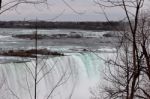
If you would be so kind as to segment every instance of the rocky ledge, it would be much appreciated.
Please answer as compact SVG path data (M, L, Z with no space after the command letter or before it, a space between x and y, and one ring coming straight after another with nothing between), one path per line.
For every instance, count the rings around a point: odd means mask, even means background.
M36 49L38 50L34 49L29 49L31 50L12 50L4 51L0 52L0 55L3 56L8 56L23 57L27 57L36 58L38 54L39 55L45 55L60 56L65 56L63 55L65 54L54 51L50 51L46 49Z
M42 34L36 34L38 35L34 34L15 34L17 35L12 35L12 37L23 39L31 39L29 40L36 39L49 39L50 37L50 36Z
M72 32L69 34L54 34L50 35L42 34L34 34L36 33L28 34L20 34L12 35L12 37L23 39L30 39L31 40L36 39L40 40L38 39L53 39L66 38L81 38L84 36L80 34L75 32L76 33Z

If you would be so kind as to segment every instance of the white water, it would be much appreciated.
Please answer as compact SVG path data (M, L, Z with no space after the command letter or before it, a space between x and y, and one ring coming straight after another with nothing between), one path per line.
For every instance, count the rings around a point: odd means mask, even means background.
M88 30L89 31L85 30L70 29L49 29L51 30L47 29L38 29L38 33L41 34L50 34L48 35L55 34L70 34L70 32L75 32L76 33L83 34L84 37L102 37L102 35L109 32L110 31L97 31L99 32ZM1 31L0 32L1 35L5 35L20 34L31 34L36 30L34 29L17 29L11 28L13 29L9 28L0 28Z
M38 60L38 71L37 80L40 80L37 86L37 99L46 99L51 91L52 93L49 99L90 99L91 94L90 93L90 88L96 87L98 83L99 84L103 83L103 73L105 69L105 65L102 59L103 57L104 59L112 57L115 51L113 43L109 43L117 41L113 38L104 38L103 35L109 31L103 31L94 32L96 31L73 30L62 30L60 29L56 30L38 30L38 34L44 34L48 35L57 34L69 34L73 32L81 34L86 38L73 38L41 40L38 41L38 48L46 48L52 51L56 51L61 52L66 54L68 56L56 57L49 57L48 59ZM35 76L35 61L28 58L23 58L6 57L0 56L0 99L34 99L34 80L33 76ZM35 40L30 40L14 38L13 39L12 35L19 34L29 34L34 32L34 29L1 29L0 34L0 50L21 49L29 49L34 48L35 44ZM13 63L19 61L29 61L22 63ZM59 80L60 81L59 86L55 88L55 87ZM40 79L45 75L44 78ZM63 77L61 81L62 75ZM54 92L53 90L54 87Z
M46 99L49 94L53 89L58 81L60 81L59 85L53 92L51 95L52 96L48 99L69 99L71 96L71 99L89 99L91 95L89 89L93 87L95 87L99 80L100 78L102 83L102 81L103 76L102 71L103 71L105 67L104 62L100 57L101 57L105 59L113 54L111 53L102 53L104 54L88 52L86 53L78 53L70 54L67 56L57 57L45 59L41 61L42 60L39 60L38 69L39 73L37 76L38 80L45 74L47 74L44 78L40 80L40 81L37 85L37 99ZM34 61L23 63L10 63L0 64L0 99L33 99L34 93L34 80L31 74L34 76L35 66L35 61L33 60ZM64 76L62 80L61 82L60 79L63 75ZM43 68L41 67L44 66Z

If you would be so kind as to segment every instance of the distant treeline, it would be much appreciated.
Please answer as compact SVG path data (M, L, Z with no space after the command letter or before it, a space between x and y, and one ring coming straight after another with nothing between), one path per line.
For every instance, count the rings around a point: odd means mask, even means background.
M30 21L0 21L0 28L33 28L48 29L76 29L91 30L119 30L123 29L123 24L125 23L113 21L111 22L54 22L40 21L36 22Z

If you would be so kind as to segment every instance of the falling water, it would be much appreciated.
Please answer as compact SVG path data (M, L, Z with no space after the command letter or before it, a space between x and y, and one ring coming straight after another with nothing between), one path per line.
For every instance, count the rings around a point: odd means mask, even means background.
M38 61L38 70L37 79L38 77L37 84L37 99L47 99L47 97L50 96L48 99L68 99L72 96L72 99L88 99L90 95L89 90L90 87L94 86L95 83L99 80L100 76L100 71L103 71L104 67L104 61L99 58L101 57L103 58L107 56L107 54L104 54L88 52L89 53L78 53L65 56L40 59ZM34 89L35 65L35 61L33 60L29 62L15 63L8 63L0 64L0 80L1 78L0 87L0 97L2 97L2 99L33 99L34 93Z
M63 51L66 56L53 57L43 58L38 59L37 80L36 85L37 83L37 99L87 99L91 96L90 92L90 88L95 86L99 81L102 82L103 74L105 67L105 63L103 59L107 59L107 57L110 57L114 54L110 53L106 53L115 45L113 45L106 42L114 42L117 40L112 38L106 39L101 36L107 31L101 32L86 31L76 30L61 30L39 30L38 33L49 35L52 34L57 34L62 33L68 34L71 32L82 33L85 38L67 38L43 40L39 40L38 43L39 44L38 48L46 48L53 51L53 50L58 49L55 51ZM34 89L35 81L34 83L35 75L35 66L36 62L33 60L25 62L10 62L11 60L15 61L16 59L8 57L0 57L0 62L4 60L5 63L0 63L0 99L34 99ZM14 38L13 39L12 35L19 34L28 34L33 33L34 29L1 29L0 34L0 50L13 50L34 48L35 40L30 40ZM96 53L83 51L87 48L93 49L97 51ZM109 46L109 50L104 51L104 47Z

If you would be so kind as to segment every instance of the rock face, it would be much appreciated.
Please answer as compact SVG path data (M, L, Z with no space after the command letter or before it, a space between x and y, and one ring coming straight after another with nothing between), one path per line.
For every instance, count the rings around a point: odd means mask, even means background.
M0 52L0 55L5 56L12 56L23 57L27 57L36 58L37 54L40 55L46 55L59 56L64 56L64 54L54 51L50 51L46 49L36 49L38 50L34 49L29 49L31 50L12 50Z

